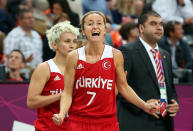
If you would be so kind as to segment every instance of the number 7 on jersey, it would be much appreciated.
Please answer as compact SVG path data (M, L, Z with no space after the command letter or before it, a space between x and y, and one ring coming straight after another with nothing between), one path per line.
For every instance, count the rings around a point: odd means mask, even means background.
M93 95L92 96L90 100L87 105L88 106L91 104L94 99L96 95L96 93L94 92L87 91L87 94Z

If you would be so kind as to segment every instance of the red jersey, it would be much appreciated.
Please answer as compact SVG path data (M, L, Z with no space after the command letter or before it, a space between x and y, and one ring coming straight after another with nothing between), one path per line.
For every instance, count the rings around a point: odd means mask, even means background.
M91 64L91 63L86 62L85 49L85 47L79 48L78 51L79 58L78 60L75 78L75 84L73 90L73 98L71 107L69 111L69 119L73 119L73 118L77 119L79 118L83 120L85 119L85 120L89 119L89 121L106 121L116 120L116 106L115 85L115 69L113 55L113 49L111 46L105 45L103 53L101 59L95 63Z
M35 126L36 130L47 131L51 131L55 129L57 129L64 128L64 124L60 126L54 124L53 119L52 121L53 114L59 113L60 107L60 101L57 101L53 103L44 107L40 108L37 109L37 114L38 118L35 122ZM48 95L52 95L60 93L62 93L62 92L64 88L64 77L59 69L52 59L51 59L46 62L48 63L50 70L50 78L45 85L45 86L42 92L42 95L46 96Z

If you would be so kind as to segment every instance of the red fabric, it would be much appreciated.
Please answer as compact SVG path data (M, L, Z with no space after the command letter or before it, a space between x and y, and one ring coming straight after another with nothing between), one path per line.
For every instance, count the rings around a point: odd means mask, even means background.
M22 79L21 77L20 80L16 80L12 78L9 78L8 81L24 81L23 77Z
M35 122L35 127L37 130L46 131L52 131L57 130L57 131L61 129L62 131L65 126L65 122L61 125L59 126L55 124L54 123L52 119L53 115L59 113L60 103L61 102L57 101L53 103L44 107L36 109L38 114L37 113L38 118ZM42 92L42 95L49 95L61 93L64 89L64 76L61 74L57 72L50 72L50 78L46 84Z
M93 64L91 64L81 60L78 60L77 67L77 68L81 68L76 70L75 82L76 82L73 92L73 98L72 105L69 111L69 114L77 115L80 116L96 118L107 117L107 118L115 115L116 113L116 107L115 86L115 71L114 62L113 58L106 58L104 59L99 61ZM107 69L104 68L104 64L105 65Z
M66 131L119 131L119 122L118 124L117 120L113 120L104 122L105 121L100 121L100 119L98 119L98 123L92 123L89 121L85 121L81 119L76 119L78 118L71 120L69 119L66 124Z

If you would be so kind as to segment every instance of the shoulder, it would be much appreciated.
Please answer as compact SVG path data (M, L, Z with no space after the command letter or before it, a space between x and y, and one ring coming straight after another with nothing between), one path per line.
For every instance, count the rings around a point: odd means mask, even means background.
M24 33L22 29L18 26L19 27L16 27L9 32L7 36L7 38L12 37L17 37L18 39L18 36L22 36Z
M189 46L186 40L182 39L180 41L180 46L185 47L189 47Z
M33 75L35 75L38 76L36 75L41 76L49 76L50 72L49 66L47 62L42 62L44 63L40 63L35 69L33 73Z
M115 65L117 63L118 64L123 61L123 56L121 51L117 49L113 48L113 54Z
M114 57L118 57L122 56L122 54L120 50L113 48L113 55Z
M159 50L161 53L161 54L165 55L170 56L169 52L161 48L159 48Z
M135 45L139 42L136 41L135 42L131 42L121 46L118 48L119 50L124 51L132 50L137 46Z
M167 38L168 37L164 36L158 41L158 45L162 47L170 45L169 44L167 40Z
M78 49L74 50L67 55L66 61L69 61L66 63L67 67L72 66L76 67L78 59Z
M34 30L30 31L32 32L32 36L36 38L40 38L40 35L38 34L39 33Z

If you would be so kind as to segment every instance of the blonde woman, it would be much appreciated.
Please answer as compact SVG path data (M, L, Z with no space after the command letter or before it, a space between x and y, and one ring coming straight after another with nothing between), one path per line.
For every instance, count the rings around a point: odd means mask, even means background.
M56 52L56 54L54 58L40 64L38 66L33 73L32 76L29 86L27 100L27 105L29 109L32 109L37 108L37 114L38 118L35 122L35 127L36 131L42 131L65 130L65 123L59 126L54 124L52 120L52 118L53 114L58 113L59 113L59 101L61 97L61 94L64 88L64 80L65 64L70 61L66 61L67 54L76 48L76 44L75 41L79 33L78 29L74 27L67 21L56 24L49 30L47 32L47 36L49 43L49 45L52 50Z

